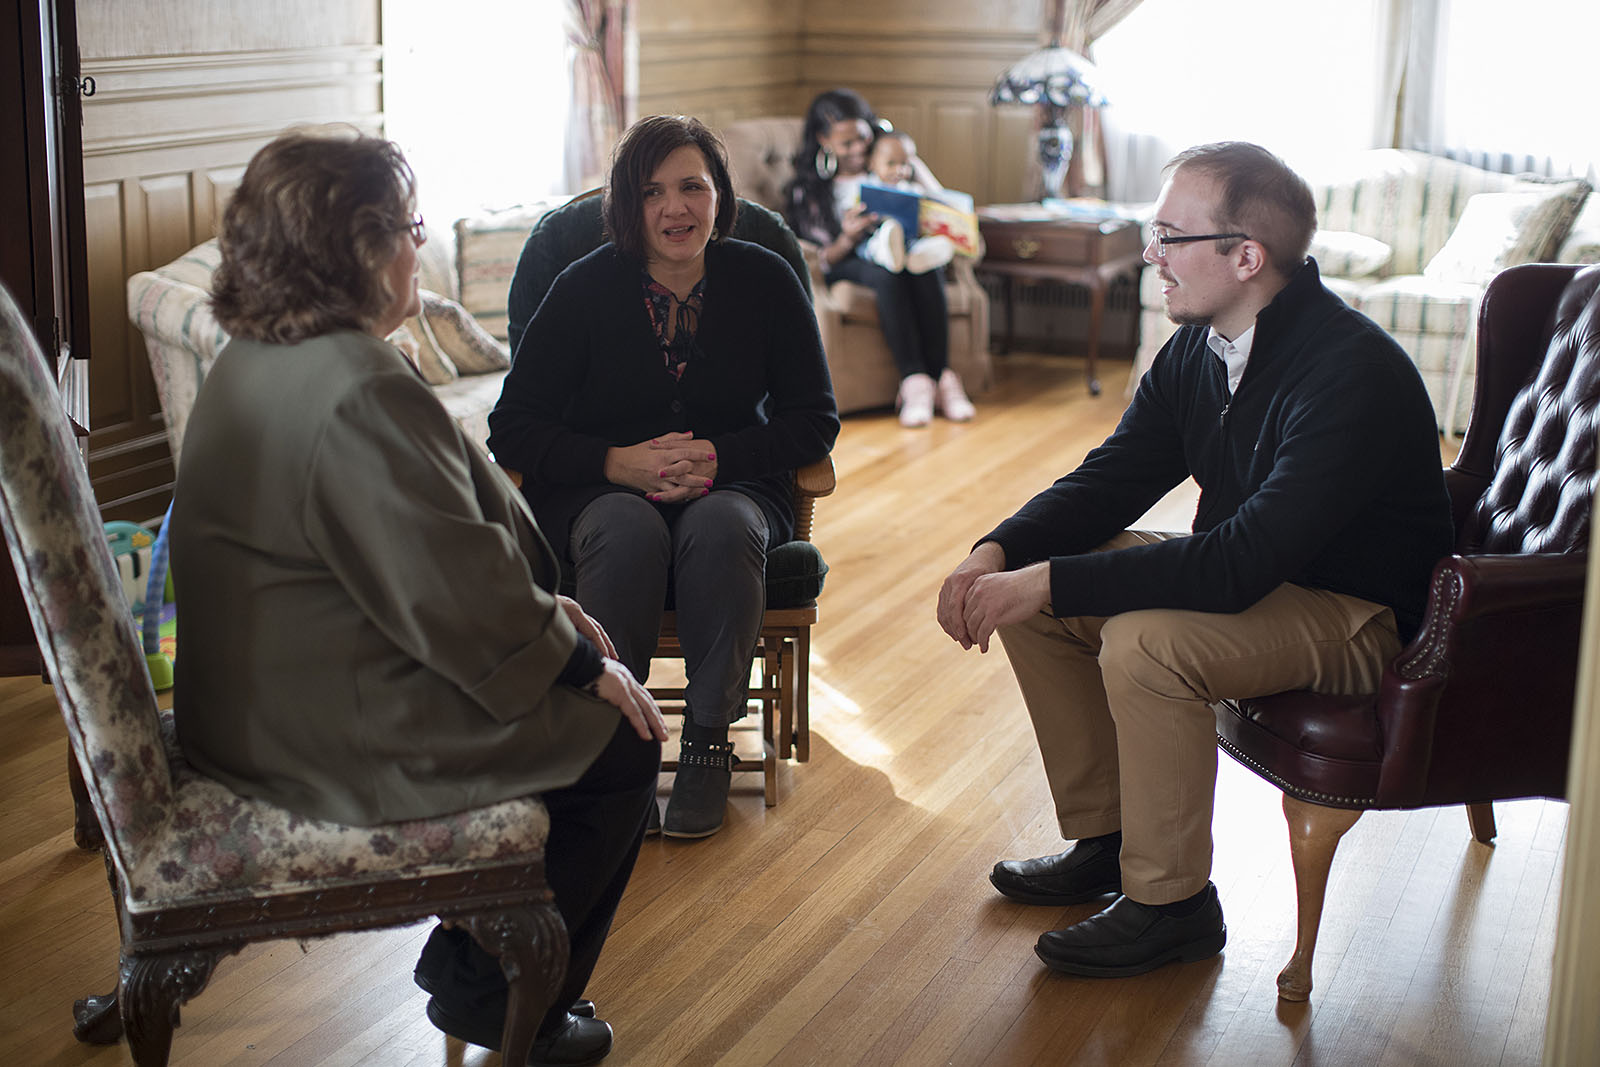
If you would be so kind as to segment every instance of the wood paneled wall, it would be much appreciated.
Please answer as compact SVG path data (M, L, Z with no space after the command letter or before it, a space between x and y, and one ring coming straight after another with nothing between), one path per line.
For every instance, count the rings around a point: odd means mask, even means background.
M670 5L641 3L638 22L639 113L675 112L695 114L715 127L737 118L800 113L817 92L844 85L860 91L884 117L914 135L922 155L946 185L972 193L980 203L1030 198L1028 166L1033 116L1027 108L991 108L985 99L999 71L1040 44L1046 17L1045 0L877 0L807 0L800 4L761 0L734 9L718 0L688 0Z
M85 75L95 78L96 93L85 101L84 148L91 301L91 476L107 517L149 518L163 509L173 474L141 337L126 317L125 282L131 274L167 262L214 233L221 205L253 152L284 127L298 123L344 121L374 132L382 127L380 0L280 0L264 5L208 0L80 0L79 29ZM945 183L985 202L1026 199L1031 116L1025 108L990 108L985 97L999 70L1038 44L1045 18L1045 0L882 0L872 5L853 0L754 0L734 6L719 0L682 0L671 5L643 1L637 8L638 113L694 113L716 127L741 117L800 113L815 92L844 84L858 89L891 121L915 135L921 152Z
M124 283L132 274L170 261L214 234L222 206L253 152L285 127L308 122L348 122L373 133L382 127L378 0L327 4L319 0L282 0L266 5L186 0L79 0L79 33L84 75L95 79L95 93L84 101L84 166L92 341L90 471L97 497L107 518L145 519L162 513L174 474L141 336L128 318Z
M637 15L638 61L637 114L692 114L716 129L733 119L796 113L800 102L802 5L788 0L754 0L736 5L719 0L691 0L672 4L640 2Z

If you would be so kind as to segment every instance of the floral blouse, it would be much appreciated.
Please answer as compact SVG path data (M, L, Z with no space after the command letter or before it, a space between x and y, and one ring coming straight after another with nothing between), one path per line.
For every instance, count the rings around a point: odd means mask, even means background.
M680 302L672 291L645 273L643 277L643 288L646 306L663 354L665 367L675 378L681 379L694 348L694 338L703 306L706 280L702 278L694 287L686 299ZM669 340L669 322L671 327Z

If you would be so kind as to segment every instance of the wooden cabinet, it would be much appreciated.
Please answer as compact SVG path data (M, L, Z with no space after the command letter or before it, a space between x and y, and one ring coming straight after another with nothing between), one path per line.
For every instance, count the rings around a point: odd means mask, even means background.
M1107 288L1116 277L1131 274L1136 280L1143 263L1141 229L1136 223L1124 219L1090 222L1041 217L1027 217L1033 205L999 205L979 210L979 221L986 252L977 270L1002 277L1006 323L1002 352L1011 347L1015 316L1012 288L1016 282L1056 281L1086 287L1090 294L1090 323L1087 348L1087 376L1089 393L1098 396L1102 390L1097 375L1097 361Z
M0 15L0 102L0 145L0 204L5 205L5 223L0 228L0 279L16 298L47 354L53 357L68 414L80 429L87 422L87 292L80 135L81 118L74 0L23 0ZM42 663L9 556L0 557L0 675L40 673Z

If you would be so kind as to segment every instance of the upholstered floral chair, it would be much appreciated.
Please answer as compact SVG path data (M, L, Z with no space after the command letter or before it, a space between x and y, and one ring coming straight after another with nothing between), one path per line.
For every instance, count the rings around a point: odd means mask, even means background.
M0 286L0 521L99 827L122 934L116 993L78 1002L78 1037L109 1044L124 1032L138 1065L166 1064L179 1006L204 990L217 960L251 942L408 924L435 915L457 919L500 960L512 987L503 1043L511 1063L524 1062L540 1019L564 979L568 938L545 881L542 855L549 819L536 797L437 818L373 827L352 827L307 819L261 801L240 797L188 767L175 744L170 720L159 715L137 635L127 614L93 497L44 358L9 294Z

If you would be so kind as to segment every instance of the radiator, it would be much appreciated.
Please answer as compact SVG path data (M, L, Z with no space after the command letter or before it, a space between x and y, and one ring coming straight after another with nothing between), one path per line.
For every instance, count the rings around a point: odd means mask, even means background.
M1089 291L1085 288L1052 281L1013 282L1013 297L1016 321L1013 331L1013 349L1049 353L1082 354L1090 324ZM1125 275L1108 286L1100 339L1100 356L1131 359L1139 342L1139 311L1137 285ZM990 299L991 343L997 352L1004 339L1006 324L1003 282L999 278L984 275L979 267L979 279Z

